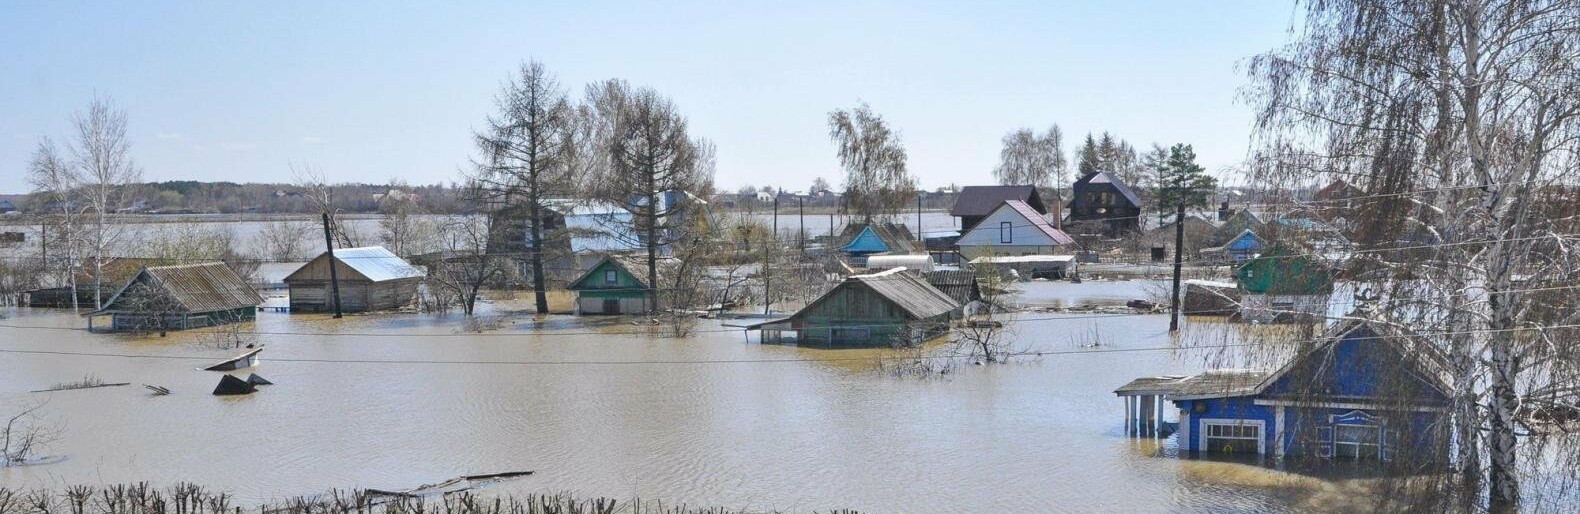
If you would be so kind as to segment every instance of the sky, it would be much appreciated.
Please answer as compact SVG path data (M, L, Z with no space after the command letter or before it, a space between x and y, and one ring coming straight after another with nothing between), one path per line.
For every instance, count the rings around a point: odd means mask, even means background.
M750 184L805 190L817 176L839 185L843 176L826 128L828 112L866 102L901 132L912 173L924 187L990 183L1004 134L1021 127L1062 126L1069 152L1087 132L1109 131L1143 149L1155 143L1191 143L1206 168L1220 171L1246 158L1253 112L1239 97L1247 59L1285 43L1294 12L1285 0L1022 2L290 2L52 2L0 1L0 128L0 193L25 193L27 160L41 136L66 142L71 116L100 96L126 110L135 158L146 180L290 182L292 166L315 166L333 181L447 183L457 179L476 151L470 137L491 111L499 86L523 60L541 60L576 99L588 83L616 77L665 93L689 119L691 132L717 144L717 185L724 191Z

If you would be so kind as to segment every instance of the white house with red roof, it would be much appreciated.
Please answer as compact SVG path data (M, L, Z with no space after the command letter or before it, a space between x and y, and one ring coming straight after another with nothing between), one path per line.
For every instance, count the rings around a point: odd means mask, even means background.
M987 256L1047 255L1072 252L1075 241L1067 234L1056 227L1040 213L1024 201L1016 200L1006 200L961 237L957 243L960 253L968 259Z

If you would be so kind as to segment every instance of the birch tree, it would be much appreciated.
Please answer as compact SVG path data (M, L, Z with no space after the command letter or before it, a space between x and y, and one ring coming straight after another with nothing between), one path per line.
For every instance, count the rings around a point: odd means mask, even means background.
M1068 162L1064 153L1062 129L1055 123L1042 136L1029 128L1022 128L1003 136L999 164L993 171L995 177L1001 185L1032 185L1040 187L1061 187L1068 182Z
M509 212L523 215L527 253L536 309L540 315L548 312L544 266L545 210L543 199L568 192L566 158L572 141L568 136L573 130L574 116L566 94L555 78L541 62L533 61L521 65L513 78L504 84L495 101L497 113L488 117L485 128L474 136L479 150L487 157L472 180L492 202L504 205Z
M1535 413L1573 410L1580 402L1580 370L1574 350L1576 316L1572 303L1540 293L1574 287L1577 281L1575 220L1541 215L1556 192L1573 186L1580 129L1580 4L1572 1L1476 0L1341 0L1306 4L1299 37L1286 47L1252 60L1250 97L1259 109L1257 136L1269 155L1318 155L1317 164L1274 162L1257 178L1289 184L1341 177L1368 190L1356 235L1363 248L1350 263L1357 283L1373 292L1358 298L1354 316L1414 329L1447 358L1454 386L1452 471L1458 483L1431 493L1453 493L1463 511L1561 510L1561 491L1579 482L1576 441ZM1531 477L1541 477L1535 490L1524 486Z
M830 137L836 145L838 157L846 172L844 199L847 207L853 210L864 219L869 221L881 215L897 215L915 196L915 180L910 175L906 167L907 156L898 132L894 131L885 120L864 102L850 110L836 110L828 114Z
M39 143L29 164L28 179L41 212L41 223L44 227L43 248L54 248L54 259L46 255L40 257L47 273L55 275L57 283L64 283L71 291L72 310L78 310L77 273L81 265L84 236L82 224L85 211L77 196L77 178L72 165L50 138L43 138Z
M103 306L103 267L114 254L116 248L123 243L122 231L116 221L119 210L126 205L128 187L140 180L140 172L130 155L131 143L127 135L127 117L124 111L115 107L111 101L104 99L94 99L86 110L73 116L72 122L74 141L69 147L73 160L73 176L74 188L88 212L88 227L85 236L94 283L94 300L96 309Z

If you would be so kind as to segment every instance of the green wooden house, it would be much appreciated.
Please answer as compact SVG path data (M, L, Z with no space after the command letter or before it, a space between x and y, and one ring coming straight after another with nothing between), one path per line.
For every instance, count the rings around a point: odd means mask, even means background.
M1260 323L1279 322L1312 322L1326 318L1330 298L1334 289L1334 282L1330 269L1326 264L1283 245L1277 245L1258 257L1245 261L1234 273L1242 293L1241 298L1240 316L1243 321Z
M960 317L962 306L955 298L928 283L926 279L899 268L880 273L850 277L790 317L751 325L746 328L760 330L762 342L792 342L825 345L886 345L896 343L918 343L948 332L951 321Z
M652 289L647 282L646 258L641 258L609 255L604 257L568 285L566 289L577 292L576 314L600 315L639 314L656 310L656 306L650 306L649 294ZM661 277L673 266L670 259L661 259L658 265Z

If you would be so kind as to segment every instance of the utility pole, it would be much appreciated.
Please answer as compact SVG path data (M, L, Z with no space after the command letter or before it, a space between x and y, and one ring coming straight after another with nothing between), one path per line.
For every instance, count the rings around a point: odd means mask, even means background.
M327 249L328 263L330 272L332 300L334 312L334 318L338 319L342 317L340 294L338 283L336 260L333 253L334 247L332 235L330 228L329 214L325 211L322 215L322 220Z
M779 196L775 193L773 205L773 220L772 224L773 228L769 242L764 245L764 257L761 271L764 277L764 294L765 306L764 315L770 314L772 301L770 296L771 274L769 270L773 268L768 261L771 255L769 252L771 244L774 247L780 246L777 237Z
M1183 198L1180 198L1176 207L1176 216L1175 245L1173 275L1173 293L1171 297L1171 310L1170 333L1177 332L1179 328L1180 308L1181 299L1180 297L1182 266L1184 230L1183 224L1185 212L1185 204Z
M919 245L925 252L925 240L922 234L922 192L917 192L917 206L916 210L917 218L917 237Z
M798 244L800 252L803 256L798 256L798 260L804 258L805 248L805 240L806 230L805 225L804 196L798 196L798 214L799 242Z

